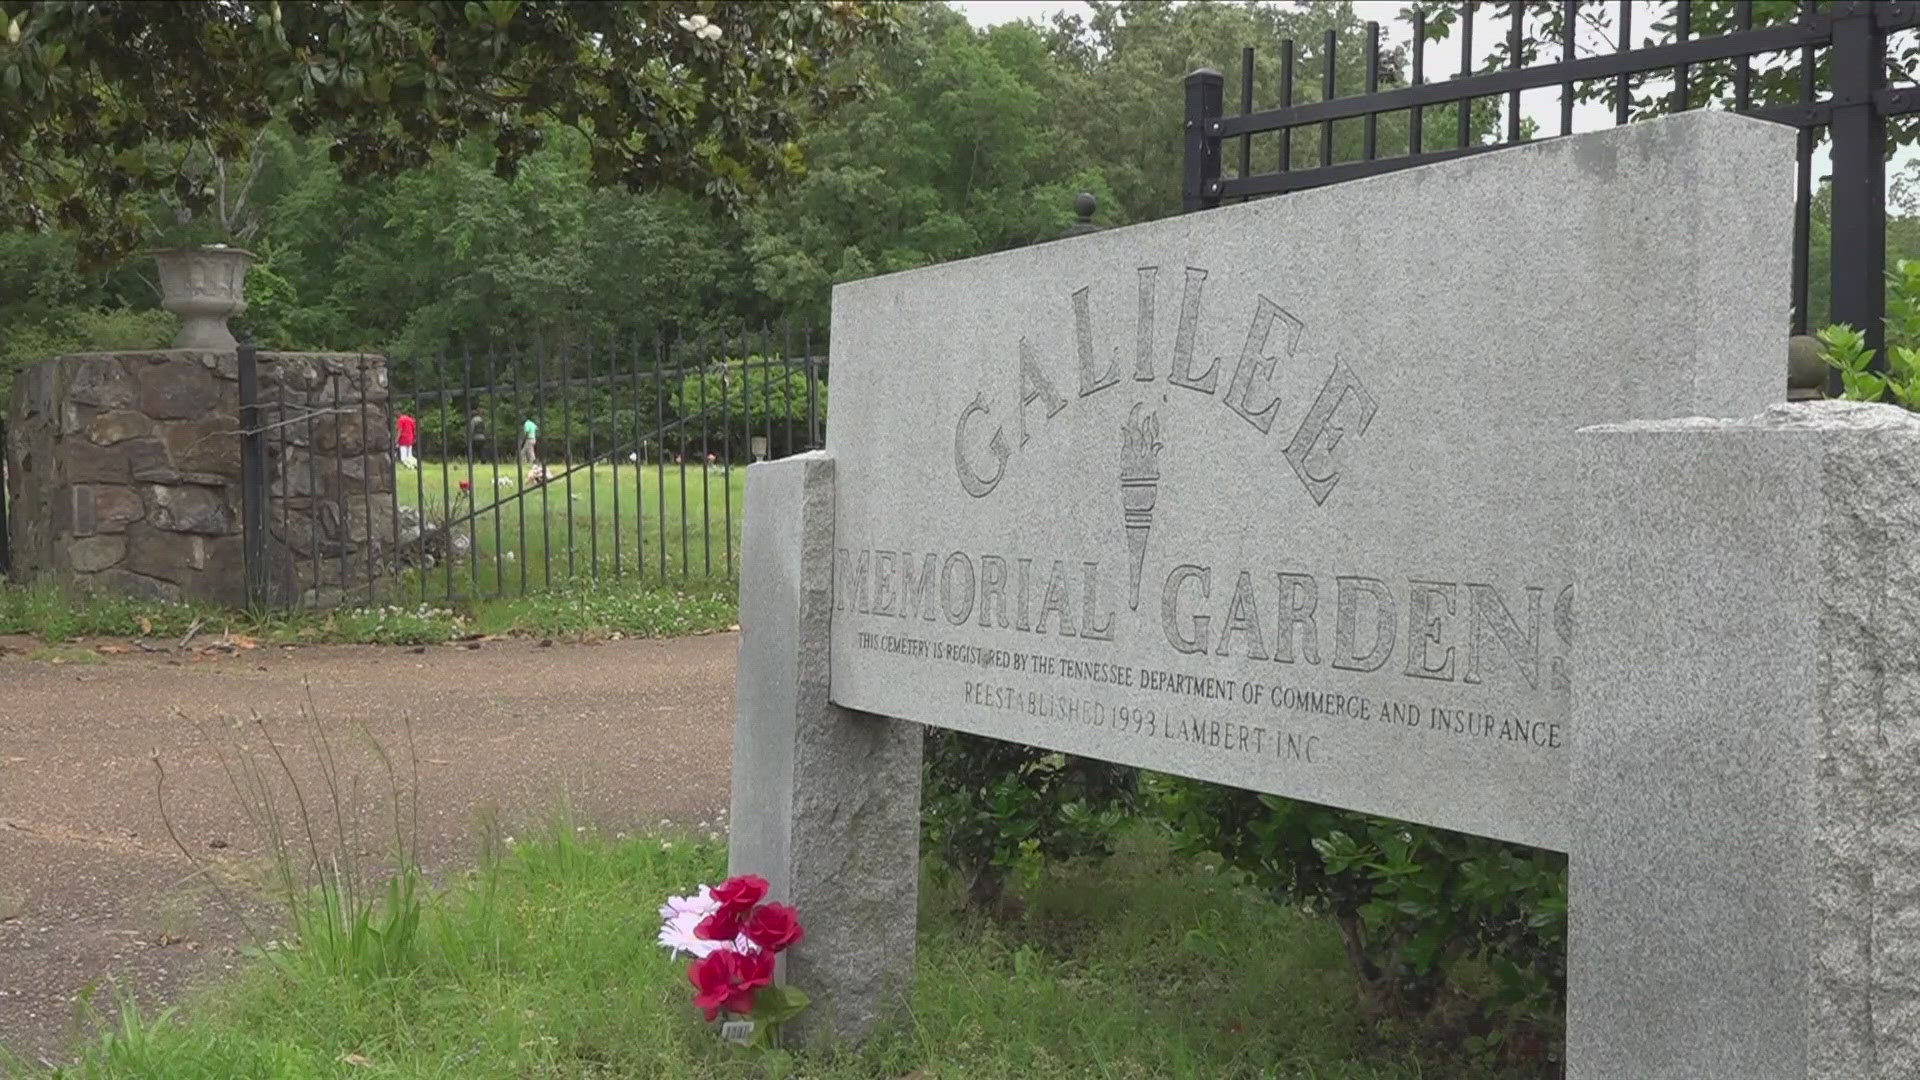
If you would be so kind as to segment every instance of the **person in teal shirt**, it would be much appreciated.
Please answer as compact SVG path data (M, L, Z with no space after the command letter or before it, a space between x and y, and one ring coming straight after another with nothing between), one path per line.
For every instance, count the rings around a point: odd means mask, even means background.
M521 450L522 459L529 464L537 462L537 446L538 426L533 418L529 417L524 423Z

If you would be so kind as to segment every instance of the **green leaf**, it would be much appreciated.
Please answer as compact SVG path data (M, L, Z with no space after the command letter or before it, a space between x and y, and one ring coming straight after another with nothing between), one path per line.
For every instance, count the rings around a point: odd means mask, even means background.
M788 1021L807 1008L810 1003L808 996L798 988L782 986L763 987L756 995L754 1007L749 1016L762 1025L771 1025Z

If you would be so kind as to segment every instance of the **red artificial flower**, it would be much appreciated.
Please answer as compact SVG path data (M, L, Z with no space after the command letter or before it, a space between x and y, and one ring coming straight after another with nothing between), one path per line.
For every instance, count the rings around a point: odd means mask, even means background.
M697 925L694 932L696 937L705 940L731 942L740 934L747 913L744 909L724 907L701 920Z
M774 960L770 953L743 954L723 949L690 964L687 976L696 990L694 1005L703 1011L707 1021L714 1021L721 1009L740 1014L752 1011L756 989L772 984Z
M744 875L731 878L711 890L711 897L720 903L723 909L731 909L742 916L766 896L769 886L766 880L756 875Z
M744 924L744 932L749 939L768 953L777 953L803 939L804 931L792 906L776 903L769 903L754 909Z
M458 484L459 489L463 492L469 492L471 489L471 482L467 480L460 480Z

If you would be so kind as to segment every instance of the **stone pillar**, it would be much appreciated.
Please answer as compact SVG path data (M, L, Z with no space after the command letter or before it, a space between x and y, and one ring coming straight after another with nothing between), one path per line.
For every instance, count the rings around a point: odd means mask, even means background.
M1757 419L1644 422L1588 429L1580 435L1587 534L1581 559L1574 712L1567 1076L1572 1080L1737 1077L1747 1080L1890 1080L1920 1076L1920 466L1920 420L1891 406L1825 402L1776 407Z
M25 368L15 379L5 451L14 504L9 516L15 577L150 598L242 605L247 601L242 515L237 354L229 351L156 350L62 356ZM337 354L261 353L262 418L276 425L267 438L271 473L268 518L275 594L283 602L338 603L390 569L395 520L387 375L382 357Z
M738 662L731 807L730 874L759 873L770 882L772 898L795 904L807 932L804 941L786 953L782 979L808 993L813 1004L786 1032L797 1044L861 1040L882 1020L903 1010L912 981L915 950L922 731L914 724L839 708L829 701L828 660L834 537L833 460L818 451L748 467L740 590L742 629Z
M235 354L189 350L64 355L23 370L16 376L9 427L8 470L20 502L11 518L15 576L22 580L49 579L74 586L158 599L245 603L239 508L237 365Z

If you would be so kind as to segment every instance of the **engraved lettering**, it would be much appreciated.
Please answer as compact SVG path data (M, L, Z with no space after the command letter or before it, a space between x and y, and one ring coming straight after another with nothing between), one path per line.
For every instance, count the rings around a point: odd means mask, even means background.
M1030 600L1031 559L1023 558L1017 560L1018 571L1017 594L1017 603L1014 626L1021 631L1032 631Z
M1047 632L1047 622L1050 614L1058 616L1058 633L1062 636L1077 636L1068 611L1069 598L1063 561L1055 559L1052 569L1035 630L1043 634ZM1024 576L1026 560L1022 560L1022 568Z
M892 614L895 596L893 579L896 552L881 550L872 553L874 586L872 613L879 615Z
M1551 687L1555 690L1570 690L1571 668L1571 653L1574 631L1573 602L1573 587L1569 584L1559 593L1554 606L1554 622L1555 634L1561 646L1560 655L1553 660L1551 667Z
M935 621L937 617L935 605L935 584L939 562L937 554L929 552L924 556L919 573L916 577L912 557L904 552L900 554L901 588L901 602L899 612L900 618L912 618L917 614L926 621Z
M1309 574L1281 572L1277 574L1280 594L1278 627L1274 655L1276 661L1294 663L1294 627L1300 627L1301 656L1308 664L1319 665L1318 635L1315 613L1318 597L1317 581Z
M1185 282L1171 368L1168 379L1170 383L1210 394L1215 392L1219 364L1217 356L1202 376L1193 376L1192 371L1203 285L1209 273L1205 270L1188 266Z
M1377 407L1345 362L1336 361L1333 369L1285 451L1284 455L1317 506L1323 503L1339 479L1336 451L1349 428L1355 436L1364 435Z
M1180 564L1169 574L1162 592L1162 611L1163 629L1170 645L1180 653L1203 654L1208 651L1210 616L1196 615L1191 617L1195 632L1190 637L1182 633L1180 628L1179 591L1188 580L1197 580L1200 600L1205 600L1210 592L1210 568Z
M1409 582L1407 660L1404 672L1408 676L1445 681L1454 680L1455 646L1444 642L1444 620L1453 616L1456 610L1455 594L1456 584L1415 580ZM1443 656L1435 663L1430 656L1430 647L1445 644ZM1436 612L1433 605L1436 598L1444 603L1444 612Z
M977 396L962 412L956 427L955 440L955 466L962 488L972 497L979 498L987 496L1002 479L1011 450L1006 441L1003 428L997 427L990 439L988 448L995 458L994 473L989 477L982 477L969 466L966 450L966 432L968 419L976 413L985 414L989 413L984 394Z
M1269 389L1278 357L1266 350L1276 317L1290 327L1285 352L1290 358L1295 352L1305 324L1264 296L1261 296L1225 398L1226 404L1263 434L1268 433L1279 408L1279 397ZM1266 391L1266 404L1256 409L1253 400L1257 380L1259 388Z
M981 574L979 613L979 626L991 628L997 623L1001 629L1010 625L1007 613L1005 592L1007 581L1007 570L1004 558L994 555L983 555L980 560Z
M1151 382L1154 378L1153 356L1155 321L1155 281L1158 269L1157 265L1138 268L1138 315L1136 327L1136 360L1133 379L1140 382Z
M1088 287L1083 287L1071 294L1075 321L1080 380L1079 396L1084 398L1100 390L1116 385L1120 381L1117 359L1109 357L1105 373L1095 375L1096 361L1092 330Z
M947 621L952 625L964 625L970 617L973 609L976 577L972 561L966 554L957 552L949 555L942 567L941 584L941 605Z
M1083 562L1084 579L1083 588L1083 610L1080 630L1082 637L1091 640L1113 641L1113 611L1107 608L1103 619L1099 614L1102 610L1098 600L1099 564L1094 561Z
M1264 642L1254 591L1252 575L1247 571L1240 571L1216 653L1220 656L1230 656L1230 648L1235 632L1243 633L1247 639L1245 654L1248 658L1263 660L1270 658Z
M837 549L835 580L836 584L835 610L869 612L869 597L867 585L871 553L867 550L860 551L857 565L851 558L849 549Z
M1397 615L1395 602L1387 585L1374 577L1336 577L1336 624L1334 653L1331 664L1336 668L1368 672L1378 670L1390 659L1395 641ZM1374 634L1369 651L1363 655L1355 651L1356 634L1361 620L1360 601L1362 597L1371 597Z
M1037 400L1043 400L1046 408L1045 416L1050 419L1066 407L1067 402L1058 392L1039 366L1029 341L1023 337L1018 342L1020 402L1018 413L1020 432L1019 444L1023 449L1030 440L1027 419L1029 406Z
M1538 587L1527 587L1528 625L1523 633L1498 591L1490 585L1468 583L1470 632L1467 670L1462 681L1475 685L1482 681L1482 660L1491 650L1492 641L1496 639L1503 645L1518 671L1531 689L1538 687L1539 636L1544 590Z

